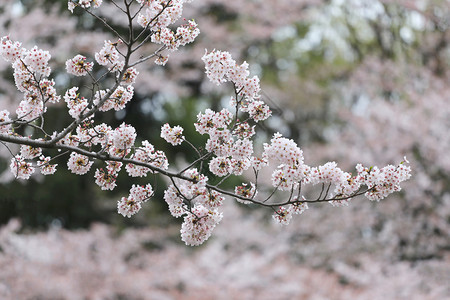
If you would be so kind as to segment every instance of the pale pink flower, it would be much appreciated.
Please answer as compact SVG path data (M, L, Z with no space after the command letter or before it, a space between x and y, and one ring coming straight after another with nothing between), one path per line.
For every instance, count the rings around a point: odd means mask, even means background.
M256 157L251 157L250 164L251 162L251 167L252 167L257 171L261 170L263 168L268 166L269 164L267 158L263 157L262 158Z
M286 172L284 168L280 168L275 170L272 174L272 185L280 190L290 190L295 183L295 178L289 175L291 174Z
M209 53L208 54L207 50L202 58L205 64L206 74L210 81L218 85L224 82L228 81L227 75L230 70L236 65L235 61L233 60L230 53L225 51L218 51L214 50Z
M86 109L88 105L88 101L87 99L83 97L79 97L78 91L78 87L74 87L68 90L67 90L64 96L64 99L69 109L69 113L73 119L79 119L81 113Z
M152 170L147 167L138 165L130 163L129 163L125 165L125 169L127 173L130 177L144 177L148 175L146 174ZM139 150L137 150L135 154L132 157L132 159L143 162L148 163L148 158L149 158L148 154L143 151Z
M206 207L210 209L213 208L221 207L225 198L218 192L214 190L205 190L205 192L198 197L198 201L204 205Z
M265 120L270 117L272 112L271 111L269 107L261 101L254 101L250 102L245 110L249 113L250 117L256 122Z
M15 62L18 59L22 58L26 51L24 48L21 48L21 43L16 41L16 42L11 41L9 37L5 36L0 39L0 56L1 56L7 61Z
M237 176L238 176L242 175L244 171L245 171L251 167L251 163L249 159L245 158L243 159L231 159L231 161L232 173Z
M135 83L135 81L139 73L134 67L129 67L124 73L122 79L121 84L125 84L129 85Z
M20 155L25 159L32 159L37 157L41 155L42 153L42 149L38 147L34 147L27 145L21 145L20 150Z
M16 157L11 158L11 162L10 167L11 171L16 178L21 179L29 179L32 174L33 174L35 170L31 163L25 161L24 158L19 155L14 156Z
M71 146L73 147L77 147L79 144L80 140L78 136L71 133L69 133L59 141L58 140L58 144L63 145Z
M154 43L159 44L163 44L168 48L166 49L172 50L172 51L177 49L179 45L179 41L177 41L175 35L172 30L166 27L164 27L159 30L153 34L151 40Z
M123 158L127 156L131 151L131 149L122 149L115 147L111 145L108 148L107 146L108 154L111 155L113 157L119 158Z
M181 216L186 213L187 209L187 208L183 201L183 198L176 187L174 185L170 185L164 193L164 199L168 205L169 210L173 217L177 218Z
M215 227L221 220L223 216L217 209L209 209L199 203L192 208L192 213L187 214L184 218L184 221L180 230L181 234L181 239L188 245L192 246L196 246L201 244L209 238L212 232Z
M37 164L40 168L41 174L46 175L51 175L55 173L56 172L56 168L58 164L50 164L51 158L52 157L48 157L40 156L39 161L38 159Z
M72 152L68 161L67 164L70 171L75 174L82 175L86 174L90 169L93 163L91 160L90 162L88 157L74 152Z
M311 168L309 177L310 183L314 184L323 183L330 183L339 184L346 179L348 175L343 172L337 165L336 162L328 162L322 166L316 167Z
M111 137L112 138L112 142L115 147L121 149L127 149L131 148L134 144L137 135L136 132L135 128L130 125L128 125L124 123L122 123L119 127L114 130Z
M94 174L95 180L96 178L95 183L103 190L113 190L116 186L116 175L114 174L109 173L108 170L100 169L96 169L95 176Z
M361 184L360 180L359 182L356 177L352 177L350 173L344 172L342 176L341 177L341 182L339 182L336 186L334 193L338 196L348 196L358 191L361 185Z
M238 139L233 145L231 150L231 154L232 158L240 160L247 159L249 159L253 153L253 143L251 140L247 139Z
M144 186L136 185L132 185L132 187L130 190L130 197L137 200L137 201L144 202L148 201L150 197L152 197L154 192L152 186L149 184L148 184Z
M272 217L278 224L283 225L289 225L290 222L292 218L292 212L290 209L283 206L280 206L278 210L272 215Z
M164 65L168 62L169 56L170 55L158 55L156 59L155 60L155 64L162 66L166 66Z
M152 0L135 0L142 6L149 6L154 2L156 1Z
M234 82L236 86L236 90L241 90L244 86L250 73L248 70L249 64L246 62L244 62L240 65L234 64L232 68L231 67L227 75L230 81Z
M129 218L133 215L137 213L141 208L141 202L131 197L122 197L120 201L118 201L117 205L118 209L118 213L124 216Z
M178 145L182 143L185 137L181 134L183 134L183 128L179 126L172 127L167 123L162 126L161 131L161 137L169 143L173 145Z
M34 73L39 73L46 77L50 75L51 69L48 65L48 61L50 60L51 56L49 52L40 49L39 50L37 46L35 46L28 52L23 60L24 64L27 66L28 70Z
M242 197L250 199L254 199L256 197L257 193L256 187L254 183L250 183L249 185L245 183L241 183L243 184L235 187L235 194ZM248 201L238 198L236 198L237 201L244 204L249 204L253 203L252 201Z
M99 8L102 4L103 0L91 0L92 2L92 7L95 8Z
M144 140L141 147L137 148L135 152L131 158L137 161L145 163L153 167L166 170L168 167L168 161L166 156L163 151L155 151L153 145L148 142L149 141ZM125 166L128 175L134 177L142 177L148 175L146 174L152 170L147 167L134 164L130 163Z
M30 101L30 98L26 98L26 99L21 101L19 104L18 108L16 110L17 117L26 121L30 121L35 119L42 115L46 110L44 106L42 101L38 101L34 103Z
M199 35L200 31L198 28L198 26L195 21L191 20L189 20L187 25L183 25L177 28L177 30L175 35L178 45L176 46L183 46L189 43L192 43L198 35Z
M217 176L223 177L229 175L233 170L230 159L226 157L214 157L209 163L209 168L212 173Z
M89 130L90 141L93 145L97 145L99 144L103 146L104 148L108 143L109 139L109 135L113 134L112 133L112 130L110 126L104 123L97 125Z
M35 79L34 81L33 75L27 68L27 67L23 62L23 61L18 59L13 62L12 65L14 72L13 74L16 86L20 92L28 92L28 90L34 89L36 84Z
M183 180L179 180L178 187L184 197L190 200L194 199L203 194L206 190L205 186L207 182L208 178L204 175L199 173L196 168L192 168L182 173L182 175L186 177L194 180L194 182L190 181Z
M260 97L259 95L260 91L260 82L259 77L255 76L251 77L253 78L248 78L246 79L241 91L241 94L245 95L250 98L256 99Z
M182 13L183 5L184 0L171 0L171 5L164 9L162 3L158 1L140 1L140 5L145 5L145 9L143 13L139 13L137 20L138 24L144 27L148 26L150 30L157 31L160 29L164 28L176 22L180 18ZM149 24L151 20L155 20L150 24Z
M74 2L71 1L73 0L69 0L68 5L68 9L72 14L73 12L73 11L76 6Z
M54 87L55 83L53 79L51 80L44 78L39 83L40 89L44 95L45 101L47 101L51 103L56 103L60 101L61 96L57 95L56 89Z
M294 214L301 214L306 210L308 209L308 203L304 202L297 202L295 203L290 205L289 210ZM293 201L297 201L298 199L299 198L295 197L291 200ZM302 195L302 199L304 200L304 198Z
M114 43L108 40L104 42L104 46L99 52L95 53L95 58L98 64L105 66L107 65L111 65L113 66L118 64L120 60L120 55L116 48L117 43Z
M197 132L201 134L209 133L210 130L217 129L226 128L231 122L233 116L231 112L227 109L223 109L219 112L215 112L210 109L206 109L204 113L199 113L197 116L197 123L194 123Z
M268 159L272 159L282 164L295 165L303 162L303 152L297 145L293 140L282 137L280 133L275 133L269 144L264 143L264 154Z
M126 104L131 100L134 94L134 88L133 86L129 86L125 87L119 86L110 97L106 102L110 102L109 103L105 103L100 110L104 111L108 110L112 108L117 111L124 109ZM108 109L105 108L110 108Z
M214 129L209 132L210 136L205 146L205 149L211 152L218 156L228 156L231 154L233 143L233 139L231 134L228 129L220 130Z
M82 144L87 147L91 147L93 145L92 142L92 135L91 137L92 129L92 125L93 121L91 119L90 121L86 121L82 123L77 126L76 130L78 141Z
M246 122L242 122L244 123L237 123L234 130L233 130L232 134L237 136L237 137L241 139L250 138L255 134L255 125L251 126Z
M99 106L99 110L105 112L110 110L114 108L114 100L109 98L105 100L105 95L110 91L108 90L100 90L96 92L94 96L93 103L94 105ZM100 101L104 101L103 102L100 107Z
M123 163L122 162L114 161L107 161L106 164L107 164L106 169L107 167L107 172L111 174L117 175L120 171L122 167Z
M81 55L76 55L75 57L66 61L66 69L67 73L72 74L76 76L84 76L89 73L88 72L92 71L93 65L93 63L89 62L86 61L86 57L85 57Z

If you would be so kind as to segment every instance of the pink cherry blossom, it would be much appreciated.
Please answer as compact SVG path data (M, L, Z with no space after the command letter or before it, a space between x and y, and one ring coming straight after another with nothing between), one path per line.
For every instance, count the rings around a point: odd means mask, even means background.
M133 215L137 213L141 208L142 207L141 202L131 197L122 197L120 201L117 202L118 212L120 214L124 216L129 218Z
M181 238L187 245L194 246L202 244L206 240L208 239L216 225L220 222L223 216L217 209L209 209L204 206L200 204L192 208L192 213L187 214L184 218L184 221L181 228Z
M67 165L70 171L75 174L80 175L86 174L90 169L94 161L90 161L88 157L74 152L72 152L69 159L67 163Z
M41 174L46 175L51 175L55 173L56 171L56 166L57 168L58 164L50 164L51 158L51 157L40 156L38 161L37 162L37 166L40 168Z
M75 57L66 61L66 69L68 73L77 76L85 76L88 72L92 71L93 65L93 63L89 62L86 61L86 57L81 55L76 55Z
M111 137L113 145L117 148L120 149L127 149L131 148L134 144L137 135L136 132L135 128L130 125L128 125L124 123L122 123L119 127L115 129Z
M181 134L183 134L183 128L179 126L169 127L171 126L167 123L162 126L161 131L161 137L169 143L173 145L178 145L182 143L185 137Z
M14 156L16 157L11 158L11 161L10 168L15 177L19 179L29 179L32 174L34 173L35 169L30 162L26 162L24 158L19 155Z

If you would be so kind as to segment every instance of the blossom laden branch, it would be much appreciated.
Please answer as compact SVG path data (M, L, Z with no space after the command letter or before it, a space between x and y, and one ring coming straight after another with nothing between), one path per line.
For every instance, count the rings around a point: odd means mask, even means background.
M396 166L390 165L380 168L357 165L355 175L341 170L334 161L313 168L305 163L303 152L294 141L276 132L268 143L264 143L262 153L254 152L255 125L271 117L272 112L261 96L260 79L256 76L250 77L247 63L238 64L227 51L206 51L202 58L207 76L211 82L218 85L230 82L233 89L229 107L216 112L209 108L199 113L193 126L196 132L207 137L206 145L194 145L184 136L182 127L164 124L160 130L160 136L174 147L186 142L198 154L183 166L170 166L166 154L144 139L138 147L136 143L138 134L132 125L124 123L115 128L103 123L98 124L98 115L111 110L120 111L133 99L135 81L139 74L137 67L155 57L155 64L166 65L170 54L195 40L199 33L198 25L192 20L174 30L170 29L181 16L186 0L124 1L123 5L113 2L119 14L128 20L128 36L120 36L109 24L91 11L101 6L102 0L70 0L68 6L71 11L78 7L104 23L116 36L117 42L105 41L103 46L94 56L95 62L82 55L77 55L65 61L68 74L91 79L90 97L84 98L85 90L78 86L68 88L63 97L68 113L73 120L66 127L48 129L44 122L47 106L59 102L60 98L54 87L54 81L50 79L49 53L36 47L27 50L7 37L2 38L0 44L0 56L12 63L17 89L25 95L16 112L16 118L7 110L0 111L0 141L6 145L12 156L10 168L16 178L29 179L38 167L44 175L55 174L57 165L49 163L57 157L67 156L67 167L73 174L84 175L97 165L94 176L96 184L104 191L114 190L118 176L124 172L130 177L162 176L168 178L171 183L163 194L171 215L185 219L181 228L181 238L188 245L198 245L206 241L223 216L220 210L226 196L244 204L251 204L270 208L274 210L273 220L286 226L295 214L302 214L311 203L328 202L335 206L348 205L352 198L363 195L373 201L378 201L401 189L400 184L411 176L406 159ZM118 213L126 217L136 214L154 194L154 187L150 183L144 186L132 185L128 196L117 201ZM155 52L136 59L132 56L147 42L160 46ZM21 136L15 131L13 125L27 126L37 130L31 136ZM320 194L315 198L305 199L304 188L310 185L312 189L321 185ZM248 181L229 190L225 188L233 176L242 176ZM260 179L262 169L270 170L272 187L265 188ZM97 78L92 73L93 67L106 68L105 72ZM8 144L21 145L20 154L14 155ZM143 28L139 35L134 35L135 22ZM114 83L107 87L107 77L114 77ZM133 14L132 5L139 5ZM34 123L41 118L40 126Z

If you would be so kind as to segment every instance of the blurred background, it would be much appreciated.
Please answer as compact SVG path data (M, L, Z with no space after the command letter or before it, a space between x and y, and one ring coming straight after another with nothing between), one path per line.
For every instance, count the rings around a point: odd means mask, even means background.
M161 124L182 125L194 144L204 143L203 137L195 134L193 123L198 112L208 107L215 109L227 104L232 91L207 82L201 58L206 49L228 50L237 61L248 61L252 75L260 75L263 99L271 106L274 117L258 127L258 137L262 142L278 131L295 140L304 151L305 163L313 166L336 160L344 170L353 171L356 163L381 166L399 163L405 155L411 163L413 175L400 192L378 203L372 203L364 198L354 199L349 207L337 208L327 204L310 205L310 209L283 228L272 224L269 210L239 205L228 199L224 209L224 218L205 245L195 248L184 246L179 237L180 221L171 217L162 198L165 181L157 182L157 193L138 215L128 219L116 213L116 201L127 194L132 183L146 183L150 179L131 180L123 173L114 192L103 192L95 185L92 171L86 176L75 176L66 170L64 158L60 162L56 176L36 176L27 181L15 180L9 169L10 154L3 146L0 151L0 298L9 299L413 299L444 299L450 297L450 117L450 3L445 0L356 1L282 0L275 1L253 0L197 0L185 6L183 17L198 22L201 34L195 42L172 54L167 65L162 68L151 63L140 66L134 99L122 112L105 114L102 119L114 127L124 122L132 124L140 135L168 154L170 162L184 161L192 155L187 147L171 147L158 136ZM0 34L22 42L27 49L36 45L52 54L52 75L60 93L81 82L65 74L64 62L78 53L90 57L103 46L103 40L112 38L99 22L76 9L72 15L67 9L67 1L6 0L0 4ZM15 110L21 96L14 86L11 68L7 62L0 61L0 109ZM54 107L48 113L48 124L61 127L71 119L64 107ZM119 31L126 30L124 20L118 19L113 6L105 1L98 13L110 19ZM154 52L151 45L143 51Z

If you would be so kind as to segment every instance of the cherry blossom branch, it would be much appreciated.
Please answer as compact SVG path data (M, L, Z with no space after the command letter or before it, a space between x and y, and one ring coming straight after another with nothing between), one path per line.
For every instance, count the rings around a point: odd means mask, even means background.
M80 54L66 61L66 70L70 75L90 77L91 85L80 90L76 87L69 88L63 97L72 120L67 126L49 136L44 128L46 107L60 98L53 87L54 82L47 79L50 74L49 53L36 47L29 51L5 37L0 41L0 56L12 63L18 89L33 99L38 98L42 107L27 99L21 102L21 118L11 119L9 111L0 111L0 142L6 145L12 156L10 168L16 178L27 179L35 172L32 162L36 160L42 174L51 176L57 169L50 162L57 157L68 155L67 167L73 174L86 175L95 162L105 166L95 170L95 183L103 190L114 190L122 166L129 177L143 177L150 173L155 183L142 186L132 185L128 197L123 197L117 203L118 212L128 218L138 212L146 201L154 195L156 173L168 179L170 184L164 192L164 198L173 217L184 217L180 236L187 245L199 245L205 241L222 218L220 208L226 196L246 204L252 204L273 209L275 221L286 226L294 214L301 214L308 208L307 204L329 202L334 206L347 205L352 198L364 195L370 200L378 201L401 189L399 184L411 176L406 159L396 166L389 165L382 168L356 166L356 175L340 169L334 161L317 167L309 166L304 162L303 152L294 141L277 133L265 144L261 153L254 153L255 127L272 115L270 108L261 98L260 82L257 76L250 77L247 63L238 64L228 52L215 50L205 53L202 58L208 79L215 84L231 83L234 95L231 104L235 111L224 108L218 112L208 109L198 114L194 126L197 133L207 137L206 144L197 146L184 137L182 127L166 124L161 127L161 137L173 146L186 143L197 153L197 158L188 158L188 165L179 171L174 167L170 169L166 154L145 140L136 146L137 133L134 127L124 123L113 129L107 124L96 124L97 115L110 110L122 110L133 97L135 80L139 73L135 67L156 57L155 64L165 65L169 57L161 54L165 49L174 52L180 47L193 42L200 32L194 20L178 27L175 32L170 28L181 16L185 0L157 0L151 3L145 0L123 1L124 8L113 1L113 5L128 21L128 35L122 36L106 21L90 10L100 8L101 1L85 0L76 2L69 1L69 10L80 7L90 15L99 20L118 38L118 42L105 41L104 47L95 54L95 62L108 70L97 78L92 73L93 64ZM254 181L235 186L234 191L221 188L232 175L247 181L246 170L253 170ZM262 168L272 172L270 192L264 197L259 195L261 191L259 179ZM13 130L13 125L27 126L41 131L45 138L19 136ZM134 61L133 54L148 42L159 46L157 50ZM302 194L303 185L322 186L318 198L306 199ZM20 145L20 154L14 156L7 143ZM107 90L102 85L110 74L115 78ZM49 158L43 155L43 150L50 152L64 151ZM135 36L135 22L144 29ZM286 200L269 201L279 194ZM82 96L85 89L91 94L87 100ZM136 13L132 13L134 4L140 5ZM205 176L204 163L209 169ZM40 118L40 124L33 124ZM40 84L45 83L45 90Z

